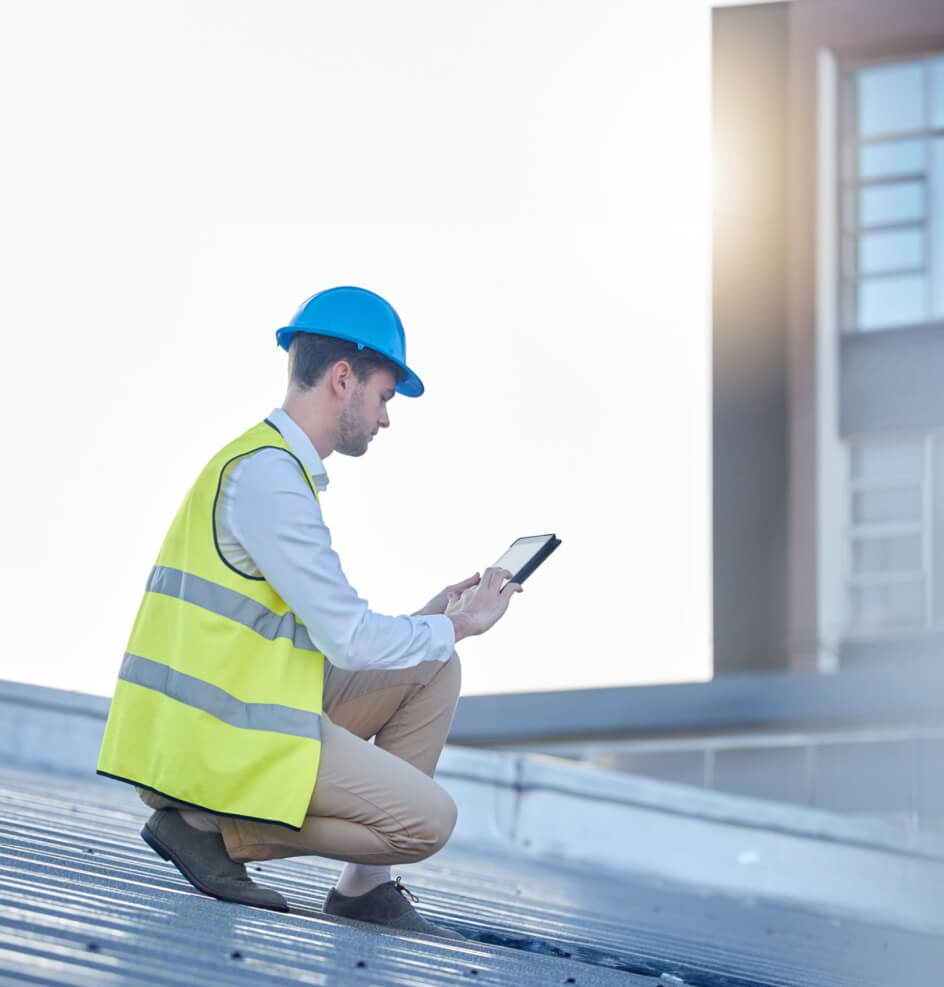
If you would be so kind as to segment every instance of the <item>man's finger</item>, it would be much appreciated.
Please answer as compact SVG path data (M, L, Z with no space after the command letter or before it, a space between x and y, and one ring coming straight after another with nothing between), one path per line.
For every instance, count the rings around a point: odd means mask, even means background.
M491 567L485 571L484 580L486 584L490 588L500 581L513 576L508 570L498 567Z

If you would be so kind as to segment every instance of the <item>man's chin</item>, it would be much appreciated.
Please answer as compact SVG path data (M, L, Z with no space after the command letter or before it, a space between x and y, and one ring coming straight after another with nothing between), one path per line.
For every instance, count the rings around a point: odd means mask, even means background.
M369 447L366 441L362 444L354 445L336 446L335 451L343 455L353 457L359 457L364 455Z

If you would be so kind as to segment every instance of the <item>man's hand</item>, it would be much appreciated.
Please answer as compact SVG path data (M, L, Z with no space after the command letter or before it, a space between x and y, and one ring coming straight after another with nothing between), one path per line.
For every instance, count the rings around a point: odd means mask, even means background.
M456 641L466 637L481 634L490 628L504 615L513 594L522 591L521 584L509 583L502 589L503 580L511 578L512 573L502 568L493 567L485 570L482 578L459 593L453 588L448 594L448 601L444 612L454 623Z
M445 587L442 591L435 596L421 609L415 612L412 616L443 614L451 596L460 596L467 589L477 584L480 579L479 572L459 583Z

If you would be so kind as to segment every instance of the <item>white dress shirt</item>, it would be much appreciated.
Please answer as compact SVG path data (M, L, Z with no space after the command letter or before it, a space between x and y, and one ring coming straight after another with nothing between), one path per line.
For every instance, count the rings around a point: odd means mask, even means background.
M406 668L428 660L447 661L455 647L453 622L444 615L392 617L373 612L346 579L320 509L297 462L283 449L264 449L240 460L224 477L215 517L219 550L234 568L249 575L262 575L305 625L312 641L334 665L351 670ZM267 417L311 474L319 491L326 489L328 480L322 460L304 431L280 408Z

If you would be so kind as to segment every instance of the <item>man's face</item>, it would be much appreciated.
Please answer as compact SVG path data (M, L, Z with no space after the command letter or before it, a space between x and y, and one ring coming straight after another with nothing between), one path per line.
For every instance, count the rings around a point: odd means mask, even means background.
M338 412L338 432L335 450L345 455L360 456L366 452L369 443L379 429L389 427L390 423L386 405L396 393L396 379L389 370L377 370L365 379L358 379L348 399Z

